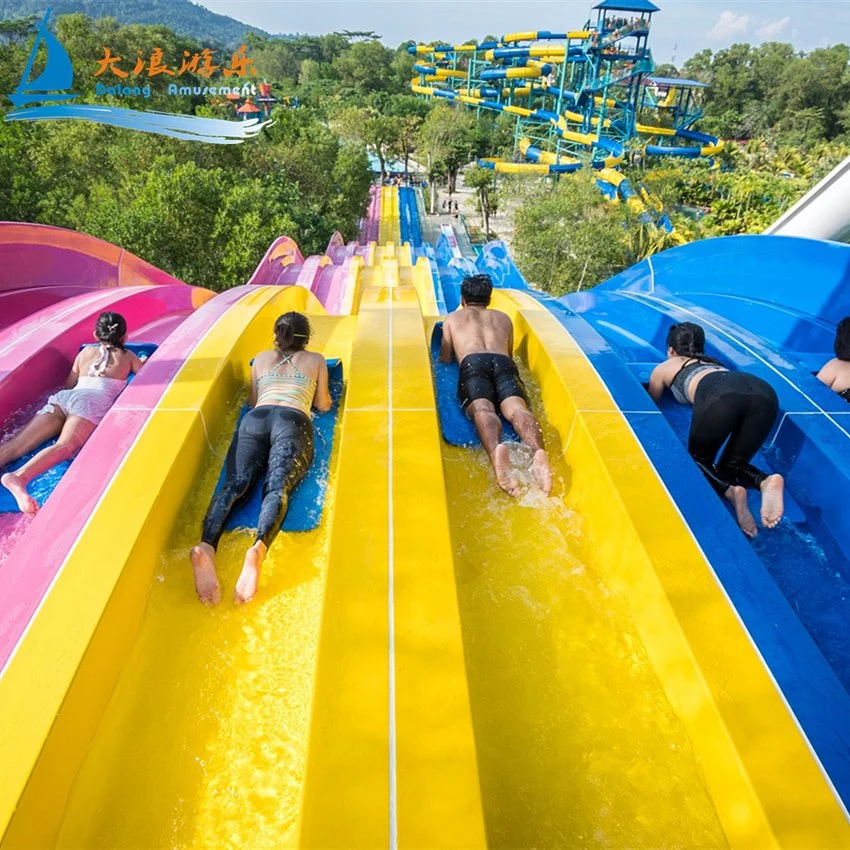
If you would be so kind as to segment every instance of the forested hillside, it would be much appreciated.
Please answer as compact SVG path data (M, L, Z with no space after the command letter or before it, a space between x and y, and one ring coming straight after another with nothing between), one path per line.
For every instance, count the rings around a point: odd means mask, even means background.
M111 0L0 0L0 19L14 19L36 15L40 18L49 6L54 16L79 12L94 18L111 17L122 23L133 23L165 26L182 35L192 36L206 44L219 44L225 46L236 46L243 42L247 32L264 33L259 28L247 25L230 17L215 13L204 7L189 0Z

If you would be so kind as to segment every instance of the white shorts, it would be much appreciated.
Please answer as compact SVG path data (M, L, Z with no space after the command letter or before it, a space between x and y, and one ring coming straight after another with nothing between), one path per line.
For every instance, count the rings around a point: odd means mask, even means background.
M112 394L94 390L72 388L62 390L49 396L47 402L38 412L39 414L56 412L56 407L67 416L76 416L84 419L96 425L102 420L116 399Z

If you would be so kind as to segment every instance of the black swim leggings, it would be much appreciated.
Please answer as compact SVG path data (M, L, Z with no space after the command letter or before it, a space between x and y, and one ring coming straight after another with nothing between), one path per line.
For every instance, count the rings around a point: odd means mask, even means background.
M267 470L262 503L258 521L256 541L262 540L268 548L278 532L288 507L288 496L301 481L312 462L314 450L312 421L304 413L293 408L269 405L251 409L243 419L229 448L225 464L225 480L223 488L213 497L203 523L202 541L216 548L229 515L238 502L249 494L263 470Z
M774 389L761 378L738 371L717 371L705 375L697 386L688 446L689 452L717 492L722 495L734 484L757 490L768 475L749 463L762 445L772 429L778 413L778 401ZM728 442L719 461L716 456L727 437Z

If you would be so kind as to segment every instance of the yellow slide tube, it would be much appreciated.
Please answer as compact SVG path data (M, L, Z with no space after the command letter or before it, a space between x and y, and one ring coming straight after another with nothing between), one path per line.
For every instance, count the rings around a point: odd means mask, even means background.
M636 128L637 132L641 134L654 135L659 135L671 137L676 135L676 131L671 128L656 127L637 123Z

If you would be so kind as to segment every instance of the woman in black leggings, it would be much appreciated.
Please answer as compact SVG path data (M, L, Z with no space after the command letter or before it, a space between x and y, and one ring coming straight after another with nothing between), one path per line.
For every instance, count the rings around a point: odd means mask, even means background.
M678 402L693 404L694 410L687 449L715 490L734 505L739 526L750 538L757 534L756 524L747 506L746 489L758 489L761 493L761 520L764 527L774 528L782 518L784 480L779 474L766 474L749 463L772 430L778 411L777 396L772 387L761 378L742 372L728 370L718 361L704 355L705 333L700 325L687 322L671 326L667 338L667 360L656 367L650 376L649 391L654 401L659 402L665 389L669 387ZM728 442L719 460L716 456L728 438Z
M289 495L303 478L313 460L313 430L310 412L311 406L320 411L329 411L332 401L329 393L327 363L322 355L304 350L312 332L307 318L300 313L290 312L278 318L274 328L276 349L257 354L252 367L251 409L243 419L228 451L224 485L212 499L203 523L202 542L192 549L191 556L197 594L203 603L214 604L220 601L221 591L215 568L215 553L228 516L241 499L248 495L264 470L266 475L255 543L247 550L242 572L237 582L234 597L237 603L249 602L256 592L262 563L287 511Z

